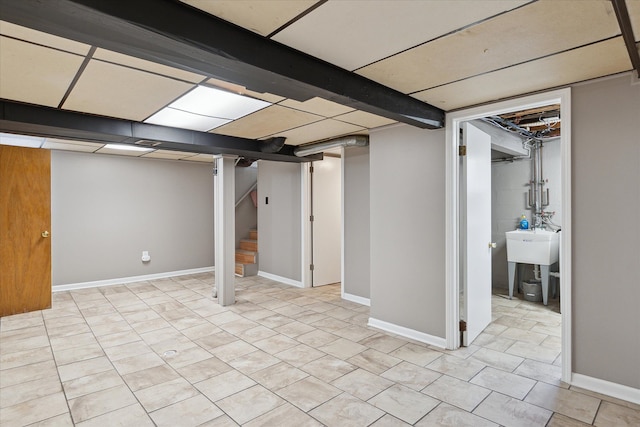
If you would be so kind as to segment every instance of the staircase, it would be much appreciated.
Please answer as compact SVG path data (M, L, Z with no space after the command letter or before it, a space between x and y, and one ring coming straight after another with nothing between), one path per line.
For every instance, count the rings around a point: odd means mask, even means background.
M239 249L236 249L235 258L236 263L235 268L235 274L240 277L244 277L257 275L258 269L257 261L258 241L257 243L258 233L256 229L254 229L249 231L249 238L240 240Z

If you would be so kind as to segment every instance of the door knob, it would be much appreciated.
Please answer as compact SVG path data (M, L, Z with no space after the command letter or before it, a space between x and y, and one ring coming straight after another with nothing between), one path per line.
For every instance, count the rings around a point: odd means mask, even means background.
M49 232L47 231L43 231L41 234L42 237L44 238L48 238L49 236Z
M494 242L489 242L488 246L492 249L497 247L496 243Z

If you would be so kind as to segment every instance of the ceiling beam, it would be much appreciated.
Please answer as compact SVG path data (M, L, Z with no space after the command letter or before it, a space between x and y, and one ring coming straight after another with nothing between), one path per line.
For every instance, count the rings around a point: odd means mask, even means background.
M140 140L158 144L152 147L158 149L206 154L229 154L255 160L259 159L290 162L307 162L322 159L322 154L301 158L294 155L294 146L286 145L277 153L262 152L263 141L169 127L92 115L5 100L0 100L0 132L23 134L35 136L76 140L99 143L115 143L136 145Z
M638 47L636 45L632 25L625 0L611 0L623 37L631 62L638 76L640 76L640 55L638 51Z
M267 92L301 101L318 97L422 128L439 128L444 126L444 111L438 108L351 72L264 37L175 0L146 0L124 1L102 0L0 0L0 13L3 20L84 43L241 85L257 92Z

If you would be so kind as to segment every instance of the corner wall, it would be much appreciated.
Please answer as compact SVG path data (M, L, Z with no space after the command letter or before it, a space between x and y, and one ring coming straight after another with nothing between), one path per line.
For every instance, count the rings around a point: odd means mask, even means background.
M349 147L344 149L343 159L344 177L343 181L344 201L344 278L343 289L344 293L361 298L370 299L370 200L369 177L370 173L369 162L369 147Z
M258 229L259 271L298 282L301 280L301 167L299 163L276 162L260 160L258 166Z
M213 186L212 165L189 162L57 151L51 151L52 238L52 282L54 286L161 273L214 266L213 207ZM140 259L143 250L149 251L152 260L144 264Z
M640 287L638 283L638 266L640 262L640 223L635 216L640 208L640 84L631 85L631 76L627 75L575 86L572 90L572 193L573 301L573 372L580 374L640 389L640 321L638 317L640 298Z
M370 132L370 182L371 274L371 318L439 338L445 339L445 130L423 130L403 125Z

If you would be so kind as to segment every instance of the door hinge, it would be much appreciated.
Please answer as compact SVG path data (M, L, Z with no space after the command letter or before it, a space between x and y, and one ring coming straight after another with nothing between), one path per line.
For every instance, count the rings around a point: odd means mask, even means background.
M309 169L310 174L311 173L314 173L314 167L312 164Z
M314 215L311 215L310 217L310 221L313 222L314 220Z
M462 320L459 323L460 332L465 332L467 330L467 326L466 321Z
M310 264L310 270L313 271L314 271L314 264Z
M459 156L466 156L466 146L462 145L463 146L459 146Z

